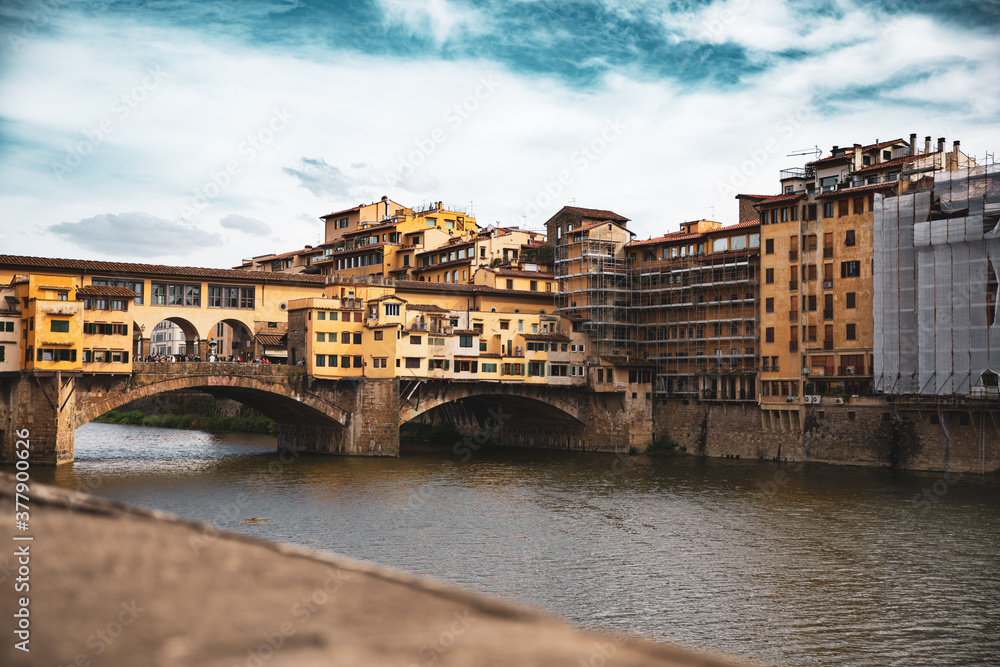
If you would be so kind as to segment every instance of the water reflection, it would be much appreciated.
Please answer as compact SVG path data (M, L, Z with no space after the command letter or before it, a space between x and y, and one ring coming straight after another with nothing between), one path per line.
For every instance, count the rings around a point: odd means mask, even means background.
M997 477L951 477L942 485L942 475L844 467L783 465L747 461L607 456L563 452L481 451L465 463L447 449L415 451L395 460L304 456L282 464L269 437L225 436L91 423L77 431L77 463L53 469L33 468L36 479L205 520L252 535L325 549L420 573L557 611L580 625L628 630L789 665L1000 664L1000 555L1000 488ZM270 521L242 526L252 516Z

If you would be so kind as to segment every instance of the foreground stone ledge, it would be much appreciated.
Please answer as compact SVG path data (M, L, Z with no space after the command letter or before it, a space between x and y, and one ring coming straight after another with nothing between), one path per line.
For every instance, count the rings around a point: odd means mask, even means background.
M547 667L580 665L738 667L753 663L671 645L573 629L562 620L531 609L361 562L261 541L164 514L111 503L92 496L33 484L31 488L30 531L14 531L14 478L0 472L0 500L5 546L0 556L2 577L0 665L55 665L318 666L510 665ZM30 655L16 649L12 623L17 601L13 589L18 565L11 545L30 544ZM34 536L32 542L13 542L13 535Z

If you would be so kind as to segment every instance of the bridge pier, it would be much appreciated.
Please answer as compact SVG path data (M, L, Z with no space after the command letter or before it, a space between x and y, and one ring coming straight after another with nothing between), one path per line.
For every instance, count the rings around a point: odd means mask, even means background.
M349 382L354 385L353 406L342 405L351 413L345 426L330 426L318 424L278 424L278 448L308 453L320 453L365 456L399 456L398 382L396 378L366 378ZM327 389L342 396L347 393L336 389L337 382L315 381L310 390Z
M34 465L56 465L73 461L76 402L74 377L55 372L49 375L39 375L21 374L0 379L0 394L2 401L0 416L0 462L13 463L16 459L17 432L28 430L30 443L30 463Z

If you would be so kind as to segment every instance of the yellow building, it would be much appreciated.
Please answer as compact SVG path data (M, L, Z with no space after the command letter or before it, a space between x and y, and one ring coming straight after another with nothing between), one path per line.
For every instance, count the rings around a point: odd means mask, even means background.
M912 133L908 141L901 139L847 147L834 146L829 156L806 163L805 167L781 171L782 194L774 196L740 195L741 202L752 202L761 222L761 401L764 406L795 408L810 397L826 394L842 396L869 395L873 392L873 242L872 233L874 194L896 192L911 185L908 176L918 174L932 180L934 172L968 166L971 162L955 141L952 152L945 152L944 139L939 139L935 150L926 136L922 151Z
M16 297L14 285L0 285L0 373L19 371L21 367L22 351L21 345L22 335L21 301Z

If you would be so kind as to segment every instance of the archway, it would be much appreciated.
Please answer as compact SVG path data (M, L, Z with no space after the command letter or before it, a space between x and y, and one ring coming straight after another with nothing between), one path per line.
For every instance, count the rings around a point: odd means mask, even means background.
M245 361L250 360L257 356L255 349L253 333L250 326L238 319L226 318L213 325L208 339L209 354L214 353L219 360L239 359Z
M576 407L567 402L504 391L492 391L487 388L476 393L427 401L420 407L401 410L401 452L406 452L409 437L418 442L450 447L452 452L466 458L481 448L504 447L559 449L583 449L582 443L586 440L586 426ZM525 388L531 393L534 388Z
M148 332L149 338L149 353L155 357L170 357L179 358L185 355L199 356L201 339L196 326L185 318L178 316L171 316L160 321Z

